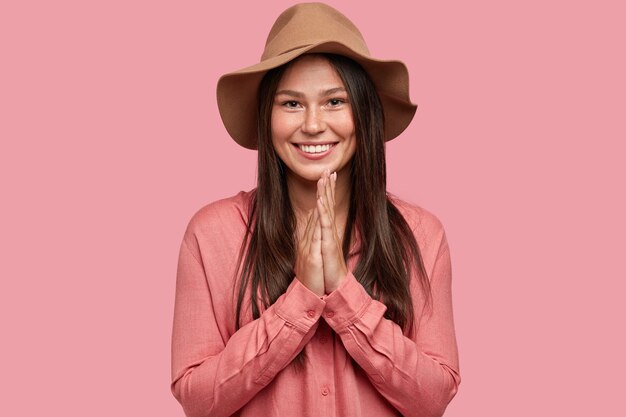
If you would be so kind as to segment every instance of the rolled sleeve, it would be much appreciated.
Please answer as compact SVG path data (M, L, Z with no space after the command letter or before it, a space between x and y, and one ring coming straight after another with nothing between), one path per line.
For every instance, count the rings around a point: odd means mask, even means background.
M349 271L339 287L324 298L325 305L323 316L326 322L338 333L355 322L361 316L368 306L373 300L362 285L357 281L352 272Z
M319 297L311 291L295 277L287 289L283 298L276 304L276 314L302 331L306 332L318 321L324 310L326 303Z

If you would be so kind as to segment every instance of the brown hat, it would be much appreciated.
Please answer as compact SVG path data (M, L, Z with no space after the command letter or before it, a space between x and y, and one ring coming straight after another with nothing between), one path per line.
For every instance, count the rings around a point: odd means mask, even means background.
M280 66L306 53L331 53L345 56L359 63L369 75L374 84L382 102L385 120L385 140L391 140L403 132L411 121L418 106L410 102L407 67L400 61L385 61L372 58L359 30L350 20L334 8L322 3L301 3L293 6L284 11L275 22L268 36L263 54L259 63L224 75L219 79L217 86L217 98L220 115L228 132L234 140L242 146L249 149L257 149L257 91L261 80L267 71Z

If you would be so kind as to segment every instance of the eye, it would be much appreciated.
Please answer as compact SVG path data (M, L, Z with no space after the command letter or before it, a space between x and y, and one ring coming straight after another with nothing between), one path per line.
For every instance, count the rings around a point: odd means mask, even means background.
M296 108L300 105L299 104L297 101L291 100L290 101L286 101L282 103L282 105L288 108Z
M346 102L344 99L336 98L332 98L334 99L330 99L328 102L331 107L337 107Z

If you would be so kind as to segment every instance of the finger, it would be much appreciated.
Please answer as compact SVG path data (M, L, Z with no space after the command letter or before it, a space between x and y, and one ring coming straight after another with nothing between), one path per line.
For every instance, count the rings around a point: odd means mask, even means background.
M323 206L324 210L322 211L321 215L325 215L328 219L329 236L323 237L323 240L334 242L341 247L342 241L339 236L339 232L337 226L335 222L334 211L334 207L330 203L327 198L322 198Z
M335 217L334 207L333 203L332 194L332 180L330 174L326 171L326 181L324 189L324 197L323 202L333 227L334 227Z
M328 266L341 264L343 261L343 252L336 233L334 225L330 220L327 210L320 198L318 201L318 209L320 213L321 243L320 249L324 264L324 269Z
M312 213L310 221L310 227L308 231L307 239L310 243L314 235L316 226L319 221L319 214L317 210L315 209L311 209Z
M313 256L321 257L321 250L322 234L320 221L319 216L316 209L315 212L315 225L313 228L311 243L309 249L309 254Z
M322 240L325 241L332 239L332 231L331 226L333 225L328 211L326 203L324 202L325 198L323 195L322 197L318 198L317 203L319 215L320 223L322 231Z
M332 185L331 189L332 193L332 205L334 209L334 207L336 202L335 199L336 181L337 177L337 172L335 171L332 175L331 179Z
M330 169L325 169L322 176L324 180L324 182L323 184L325 189L330 183Z
M336 201L335 198L336 180L337 176L337 172L335 170L329 177L330 187L329 185L330 190L329 205L332 211L332 215L334 219Z
M322 175L318 181L317 182L317 190L316 197L318 198L324 195L325 179L324 174L322 174Z
M334 223L334 202L332 194L332 178L328 174L326 178L327 180L325 188L325 204L332 222Z
M308 215L307 224L301 240L301 247L303 252L306 253L310 245L311 238L315 223L315 219L317 218L317 210L310 210Z
M330 175L330 171L329 169L325 169L322 174L321 178L318 182L317 194L317 198L322 197L328 198L329 192L329 188L331 184Z

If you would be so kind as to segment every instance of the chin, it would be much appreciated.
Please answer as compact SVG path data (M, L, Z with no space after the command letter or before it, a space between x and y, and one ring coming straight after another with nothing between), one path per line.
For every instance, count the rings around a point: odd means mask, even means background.
M318 181L322 176L325 168L321 168L321 169L314 171L309 171L305 173L297 174L296 175L302 179L310 181Z
M322 176L325 169L330 169L331 174L335 169L331 166L325 165L321 165L317 167L311 167L305 170L301 170L291 171L293 177L303 180L314 182L318 181Z

